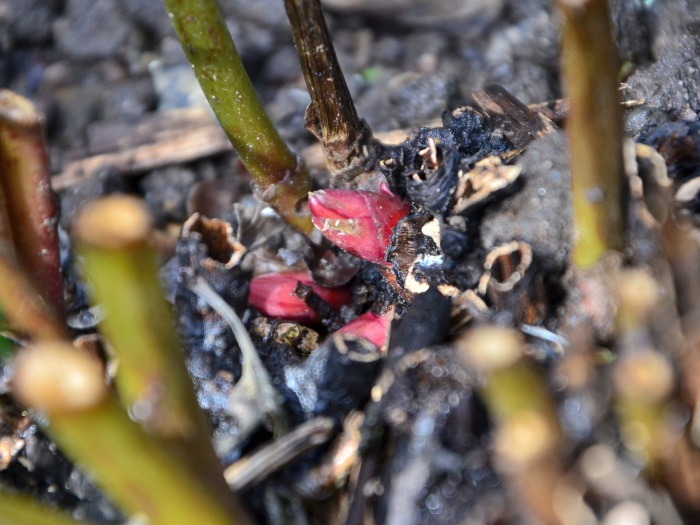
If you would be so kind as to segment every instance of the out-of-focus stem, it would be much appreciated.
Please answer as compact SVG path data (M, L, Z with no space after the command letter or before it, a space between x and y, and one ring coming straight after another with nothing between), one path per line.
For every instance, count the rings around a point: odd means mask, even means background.
M152 231L151 221L143 205L135 198L122 196L104 198L88 206L77 218L75 229L87 276L93 288L96 301L102 306L106 315L101 327L119 359L116 383L121 396L134 418L144 424L146 429L164 442L221 494L228 493L211 441L207 422L197 404L191 381L184 364L184 355L177 339L170 309L163 296L158 278L156 254L148 242Z
M90 205L79 215L74 228L84 260L86 274L93 288L96 301L102 306L106 315L101 327L119 358L119 367L116 380L120 393L139 421L156 434L185 437L191 435L196 425L191 413L194 406L190 381L182 365L183 356L176 337L170 311L163 297L157 276L157 259L148 241L152 230L150 217L139 201L129 197L112 197L100 200Z
M663 461L667 455L668 451L680 436L674 426L668 423L668 406L675 382L674 372L669 361L655 349L655 342L650 328L655 307L664 295L659 286L650 273L641 269L623 271L619 278L617 292L619 306L617 314L617 349L619 357L614 367L613 384L615 388L617 413L621 423L622 435L625 444L645 465L647 473L653 476L658 475Z
M329 32L325 22L319 0L284 0L302 70L312 101L307 113L307 126L320 140L331 171L337 172L349 168L354 161L363 159L367 152L363 151L371 142L371 132L365 123L360 120L338 62Z
M305 202L306 196L311 187L311 181L306 170L289 150L267 115L250 81L227 28L216 0L163 0L184 51L205 94L219 121L239 156L254 180L258 197L276 209L288 223L307 233L313 229Z
M54 305L46 302L33 283L24 272L17 265L13 251L9 245L0 242L0 296L0 308L9 321L13 328L30 336L36 340L53 340L68 339L68 334L60 316L55 310Z
M48 418L47 431L67 455L96 476L96 480L125 512L145 514L152 525L190 525L194 523L205 523L209 525L251 524L243 512L231 513L227 502L222 501L195 477L191 476L190 470L147 434L136 422L132 421L105 384L100 366L68 344L46 343L29 348L17 358L14 385L15 394L26 405L44 412Z
M625 270L618 277L617 290L618 308L616 317L616 330L619 337L632 336L641 332L646 336L650 318L656 305L662 295L660 287L648 270L641 269Z
M561 19L563 80L570 102L569 118L567 125L571 162L575 227L574 262L578 267L587 267L594 263L608 250L621 250L623 243L623 214L621 209L622 161L622 126L618 87L619 64L607 0L556 0Z
M627 353L616 364L614 378L617 412L621 422L623 440L628 449L636 455L645 465L647 472L651 475L659 474L660 463L671 446L678 437L666 420L669 399L674 386L674 376L670 363L657 352L649 349Z
M0 194L4 210L0 217L8 221L0 229L0 233L8 237L14 245L17 257L22 266L35 281L42 294L62 317L64 309L63 283L60 271L60 259L57 228L57 202L51 186L47 152L43 136L41 116L31 102L17 94L7 90L0 90Z
M0 525L91 525L90 522L74 520L68 515L39 503L36 499L16 493L10 493L4 491L0 493Z
M456 342L458 354L466 365L475 369L483 375L484 383L481 391L487 406L497 424L495 447L501 470L517 493L520 501L541 523L551 524L559 522L553 507L554 492L562 478L561 464L559 454L561 447L561 433L552 400L543 379L522 356L522 339L518 333L510 329L489 326L472 329Z

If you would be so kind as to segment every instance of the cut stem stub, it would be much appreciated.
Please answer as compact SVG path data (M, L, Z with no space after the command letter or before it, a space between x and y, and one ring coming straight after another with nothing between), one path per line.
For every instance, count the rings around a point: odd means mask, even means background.
M186 464L171 454L129 417L119 404L114 393L105 385L102 371L98 364L66 343L42 343L29 348L17 359L13 391L26 406L43 411L48 417L47 431L67 455L94 474L99 485L103 487L120 507L127 512L145 514L152 525L188 525L194 523L205 523L209 525L249 525L253 522L240 510L232 512L229 497L223 500L192 476Z
M371 131L365 122L359 118L337 58L323 14L319 0L284 0L302 70L311 98L311 103L307 109L305 125L321 142L324 153L332 173L349 172L360 170L367 171L367 163L371 164L375 157L374 153L380 144L372 138Z
M13 244L17 259L24 269L34 280L44 299L62 316L64 311L63 282L60 271L60 260L57 225L58 206L56 198L51 187L48 157L43 135L41 115L29 100L9 90L0 90L0 208L0 220L7 223L0 225L0 235L8 239Z

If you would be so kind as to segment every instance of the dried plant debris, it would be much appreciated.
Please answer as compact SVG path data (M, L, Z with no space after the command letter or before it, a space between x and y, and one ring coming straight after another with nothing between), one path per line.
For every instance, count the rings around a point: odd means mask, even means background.
M319 313L325 310L322 302L313 307L314 286L346 286L354 292L345 306L337 307L335 323L319 323L320 318L294 323L293 312L276 320L254 314L248 322L255 345L279 390L293 426L328 415L345 429L327 455L317 452L296 459L296 466L279 466L284 485L306 500L327 497L352 477L344 500L350 521L359 504L369 508L381 523L452 523L470 514L487 523L512 518L508 492L499 484L502 473L484 447L493 432L474 377L455 359L447 342L473 324L494 323L516 326L524 337L527 359L555 364L574 344L562 335L561 313L570 283L565 279L571 242L566 143L560 132L516 103L505 104L501 111L463 108L445 118L445 127L419 130L401 146L386 149L378 171L411 209L398 222L383 257L376 249L368 262L343 263L344 253L325 247L305 255L307 265L345 268L348 276L337 279L305 273L306 284L293 292ZM612 416L606 409L609 391L594 392L590 387L568 390L560 410L562 430L569 440L604 439L594 429L595 424L611 425ZM386 359L372 343L332 336L331 332L356 316L393 305L397 320L391 331ZM635 199L646 202L661 214L651 195L671 190L657 157L640 147L633 162L644 188ZM690 184L676 194L676 208L687 210L695 197ZM510 489L528 494L519 474L511 478ZM352 410L359 410L363 423L355 428L346 419ZM595 323L596 336L609 341L610 330ZM332 466L340 449L347 453L343 468ZM518 434L535 430L524 424L507 430ZM566 407L577 402L583 406L577 417ZM513 456L501 440L498 453L507 458ZM363 246L362 232L351 243ZM534 506L532 512L550 512Z
M472 169L467 172L459 172L459 183L454 196L455 204L453 209L454 213L467 213L485 205L490 201L489 197L494 198L515 183L521 173L522 169L519 165L504 165L500 157L495 156L483 159L475 163Z
M475 322L495 321L524 327L530 340L549 360L563 340L555 333L557 308L562 302L562 262L557 273L546 275L555 266L541 263L551 242L540 232L533 242L505 230L499 245L488 246L484 217L509 200L518 198L529 187L550 189L550 181L540 179L535 160L527 162L528 142L552 132L539 116L501 90L491 90L498 102L485 109L465 107L444 115L443 127L418 129L403 145L384 148L377 170L367 175L358 189L328 190L311 195L311 212L323 234L344 250L327 244L289 249L277 236L274 221L259 227L258 239L244 245L238 240L245 230L195 215L186 223L172 263L180 272L174 300L201 402L210 411L227 463L245 457L250 447L262 445L270 434L278 435L320 417L330 417L343 432L325 456L319 450L274 460L282 481L306 500L327 497L362 470L365 485L349 484L346 505L358 505L372 482L378 492L369 498L378 520L387 523L450 523L473 511L491 519L503 514L504 495L483 444L491 428L469 372L457 363L449 346L450 338ZM260 396L236 396L236 391L246 380L246 357L218 317L191 293L206 282L241 314L278 397L285 424L263 416L265 411L256 409ZM242 413L258 413L258 420L241 426ZM347 418L354 410L365 423L353 426ZM331 467L344 449L344 468ZM256 475L257 483L273 487L275 483ZM371 190L362 184L371 179L378 181ZM243 301L249 282L248 309ZM250 279L249 269L263 274ZM517 148L508 136L517 137Z

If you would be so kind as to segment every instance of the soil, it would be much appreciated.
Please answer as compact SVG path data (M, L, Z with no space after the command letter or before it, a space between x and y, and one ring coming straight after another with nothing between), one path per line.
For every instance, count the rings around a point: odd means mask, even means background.
M455 357L454 342L469 321L520 327L554 395L568 446L566 465L575 470L589 446L602 443L619 455L619 472L626 480L616 493L590 483L581 493L592 516L606 523L624 523L612 513L625 503L640 502L648 523L695 523L700 509L697 499L635 477L640 465L624 451L610 405L610 386L600 378L577 390L558 383L564 327L572 324L570 302L580 293L571 275L571 205L565 133L557 129L540 139L527 138L524 152L512 160L519 173L492 168L506 183L485 189L483 199L462 213L452 213L459 172L469 171L477 161L515 149L503 123L483 114L477 124L450 111L475 102L471 93L497 83L525 105L560 99L557 24L549 0L356 0L327 0L327 16L338 55L360 116L377 132L422 127L390 155L415 158L438 135L455 150L441 149L441 171L413 184L411 171L384 171L393 191L414 203L413 213L400 225L389 254L402 292L376 266L339 253L320 259L303 237L290 232L253 200L243 168L227 147L135 170L105 163L81 179L64 176L74 161L118 150L126 136L137 147L136 126L179 109L206 107L159 0L0 0L0 85L30 97L44 113L52 170L60 182L61 226L67 233L78 209L97 196L116 193L142 195L158 226L166 295L175 307L179 329L201 405L210 413L223 463L229 464L272 438L266 426L245 437L227 401L241 373L239 350L231 331L190 289L194 278L201 275L242 317L281 396L292 427L317 417L329 417L348 433L352 414L363 414L362 459L339 490L317 473L331 453L323 447L242 493L261 523L282 523L270 502L270 492L296 523L342 523L334 512L346 504L347 524L361 523L365 504L378 524L527 523L517 497L506 487L489 447L493 427L478 391L479 378ZM623 99L644 101L625 112L626 135L661 152L675 187L700 176L700 1L613 0L615 30L626 73ZM315 141L303 125L307 96L281 0L220 0L236 45L269 113L294 151L302 152ZM123 517L10 400L5 385L2 400L2 443L15 444L0 463L0 481L100 523L122 523ZM320 317L325 321L292 336L246 304L251 274L305 268L308 264L319 281L352 285L352 305ZM399 321L393 326L387 358L349 360L333 341L314 342L367 310L385 312L392 307ZM71 328L90 334L96 325L64 235L64 253ZM661 251L654 228L642 223L637 205L630 207L627 264L651 264ZM190 219L182 236L179 229L194 212L229 222L244 232L239 241L256 254L231 268L229 246L221 253L207 240L221 224ZM493 268L489 290L469 301L461 292L481 289L489 253L503 249L515 266L528 259L526 279L499 289L510 278ZM596 326L600 346L612 344L604 320ZM441 225L437 240L421 233L436 217ZM314 171L317 187L327 187L328 174L321 167ZM684 205L692 223L699 201L696 195ZM383 397L368 401L376 384L385 386ZM457 290L462 302L448 298L447 288ZM678 408L678 419L689 418L688 408ZM371 352L355 341L354 354ZM442 200L427 193L434 183ZM656 488L669 502L654 501Z

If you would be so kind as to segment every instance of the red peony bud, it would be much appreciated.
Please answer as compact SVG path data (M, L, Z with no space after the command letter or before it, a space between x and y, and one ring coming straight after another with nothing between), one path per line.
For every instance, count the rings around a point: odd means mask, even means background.
M251 305L267 316L283 318L287 320L302 322L318 322L318 315L305 302L292 294L298 282L311 287L314 292L333 307L337 309L351 301L351 292L347 287L327 288L314 283L310 273L306 271L301 272L271 273L256 277L251 280L248 301Z
M340 334L352 334L366 339L385 352L388 340L390 324L393 317L393 311L386 314L379 316L371 312L363 314L341 328L334 333Z
M375 263L388 264L385 259L392 232L398 221L407 215L410 209L409 205L391 192L386 185L382 184L380 193L361 190L330 189L313 192L309 197L309 207L314 225L320 230L326 238L344 250L358 257Z

